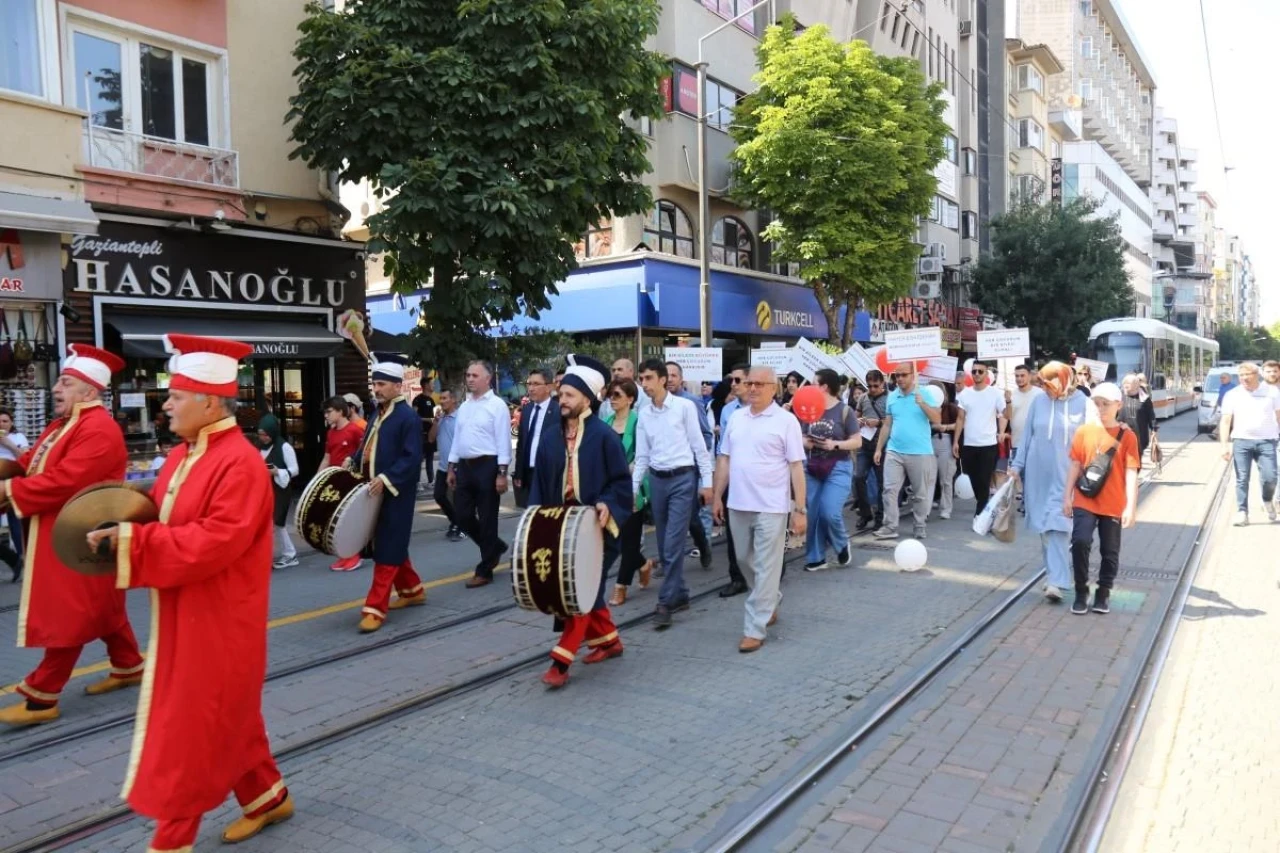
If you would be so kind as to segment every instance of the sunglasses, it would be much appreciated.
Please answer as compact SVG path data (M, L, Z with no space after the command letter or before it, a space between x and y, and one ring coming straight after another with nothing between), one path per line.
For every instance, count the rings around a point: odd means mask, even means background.
M737 377L731 377L731 384L735 385L740 384L743 380Z
M971 371L972 375L979 376L984 375L988 372L984 369L973 369Z
M621 392L614 392L609 395L610 399L619 400L623 399L626 395Z

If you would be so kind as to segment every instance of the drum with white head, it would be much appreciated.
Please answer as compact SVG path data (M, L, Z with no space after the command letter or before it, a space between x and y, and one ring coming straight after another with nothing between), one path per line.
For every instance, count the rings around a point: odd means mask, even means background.
M527 508L519 521L514 542L511 577L515 602L523 609L536 610L563 618L584 615L592 611L600 589L603 573L603 537L595 507L574 505L535 505Z

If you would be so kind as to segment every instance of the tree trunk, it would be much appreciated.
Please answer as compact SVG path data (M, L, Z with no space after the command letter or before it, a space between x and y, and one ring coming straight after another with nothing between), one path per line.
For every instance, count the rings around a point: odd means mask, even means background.
M828 324L828 341L832 344L838 346L840 342L840 332L838 320L838 310L832 303L825 285L822 281L814 281L812 287L821 311Z
M848 299L846 303L845 317L842 332L840 346L842 350L848 350L854 341L852 340L856 311L857 299Z

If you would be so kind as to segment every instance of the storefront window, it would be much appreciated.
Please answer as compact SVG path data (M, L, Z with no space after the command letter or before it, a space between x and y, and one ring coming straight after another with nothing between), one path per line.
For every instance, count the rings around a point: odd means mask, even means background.
M660 200L651 211L645 227L644 242L651 250L687 258L694 258L694 245L692 229L690 220L683 210L670 201Z
M751 234L743 222L734 217L723 217L714 224L712 232L712 261L734 267L754 269L754 244Z

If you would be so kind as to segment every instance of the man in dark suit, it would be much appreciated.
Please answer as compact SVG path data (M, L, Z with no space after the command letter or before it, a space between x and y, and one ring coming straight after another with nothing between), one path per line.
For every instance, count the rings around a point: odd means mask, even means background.
M553 389L552 376L549 371L539 368L531 371L526 382L529 401L521 410L514 474L515 500L518 507L525 508L528 504L528 496L534 477L540 435L548 413L553 411L551 396Z

